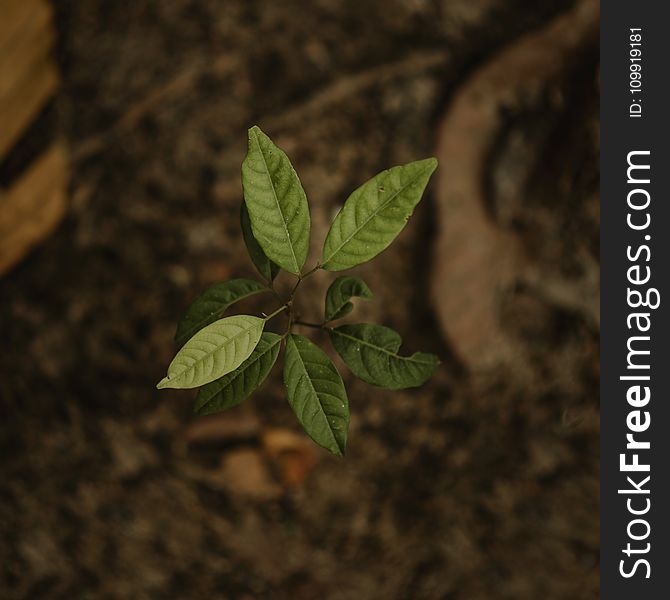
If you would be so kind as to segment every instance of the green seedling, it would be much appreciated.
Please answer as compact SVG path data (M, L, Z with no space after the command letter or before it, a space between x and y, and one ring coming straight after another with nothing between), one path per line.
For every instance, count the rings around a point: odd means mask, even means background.
M343 380L329 356L310 339L293 331L298 326L326 331L335 350L352 373L369 384L390 389L418 387L431 377L439 362L435 355L417 352L409 356L400 354L401 336L393 330L377 324L331 324L353 311L352 298L371 299L373 294L365 282L354 276L339 275L327 290L322 323L303 322L295 315L294 302L302 281L318 270L334 272L346 270L371 260L389 246L405 226L438 163L433 157L384 170L351 193L329 228L320 260L309 271L304 269L310 244L310 211L305 191L288 157L256 125L248 131L248 152L241 167L244 198L241 209L241 230L248 252L264 282L240 278L212 285L192 303L177 328L175 339L180 348L159 384L158 388L200 388L195 403L195 413L203 415L219 412L238 405L262 385L283 349L284 355L284 380L289 404L306 433L320 446L341 457L345 451L349 418L348 400ZM255 294L270 294L280 305L263 316L243 315L220 317L234 303ZM274 289L274 279L282 268L297 278L289 296L283 299ZM268 322L279 313L286 315L286 329L280 334L266 330Z

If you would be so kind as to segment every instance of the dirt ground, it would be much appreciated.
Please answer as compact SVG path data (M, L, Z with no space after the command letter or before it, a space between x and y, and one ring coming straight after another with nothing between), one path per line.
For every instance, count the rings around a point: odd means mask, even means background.
M487 294L493 317L490 364L480 365L460 324L479 316L467 301L444 316L442 300L463 300L440 269L459 260L459 248L444 257L439 243L453 211L451 181L434 182L393 248L356 270L376 294L373 302L359 303L351 320L381 322L402 332L407 351L434 351L443 361L434 378L421 389L391 392L369 387L342 368L352 413L347 458L336 459L304 439L285 399L277 367L260 392L222 417L193 418L193 392L154 390L174 352L174 328L188 303L210 283L234 276L255 277L239 231L240 175L248 125L258 123L288 152L312 204L314 260L333 216L350 191L383 168L435 154L444 137L465 148L478 129L458 133L450 129L450 108L496 60L527 35L544 30L571 10L572 3L488 0L250 1L179 0L119 2L56 2L63 89L45 118L68 142L73 154L71 207L58 230L0 282L0 411L0 598L191 598L536 600L597 598L598 587L598 352L597 291L598 235L598 40L585 39L555 75L542 69L537 85L495 105L487 152L473 159L471 176L483 190L482 216L512 241L532 268L500 293L487 293L496 261L468 270L468 280ZM305 283L304 319L317 318L331 276L321 272ZM465 219L464 248L485 228ZM253 301L244 310L262 310L263 300Z

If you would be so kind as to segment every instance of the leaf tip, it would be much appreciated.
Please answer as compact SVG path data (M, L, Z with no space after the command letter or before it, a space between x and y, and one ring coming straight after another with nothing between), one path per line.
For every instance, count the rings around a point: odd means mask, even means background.
M336 444L327 448L330 453L331 451L331 453L339 458L344 458L345 454L345 447L340 447L339 443L336 443Z
M442 364L442 362L439 356L435 355L436 354L427 353L426 356L435 366Z
M263 134L263 132L259 126L257 125L252 125L248 130L248 137L250 142L253 136L254 137L258 137L258 136Z
M163 389L169 387L170 387L170 382L169 377L165 376L156 386L157 389Z

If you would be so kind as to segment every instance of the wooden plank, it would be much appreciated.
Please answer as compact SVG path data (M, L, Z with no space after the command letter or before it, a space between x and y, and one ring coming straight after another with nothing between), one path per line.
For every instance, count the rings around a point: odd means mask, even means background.
M0 193L0 274L5 272L25 256L33 247L47 236L61 220L66 210L66 192L68 175L67 152L62 143L55 143L36 160L25 174L6 193Z
M0 159L10 149L19 138L21 134L56 90L58 82L58 76L55 66L49 61L45 61L24 76L12 95L0 101Z
M55 34L51 22L51 15L49 10L42 8L37 10L21 29L9 39L0 39L0 98L4 98L14 90L23 76L34 69L36 65L48 59L50 50L55 40Z
M52 13L50 4L44 0L0 0L0 160L15 144L54 93L58 83L58 73L49 55L56 35L51 23ZM0 275L12 267L53 230L65 213L68 175L66 150L62 144L54 143L36 159L18 179L7 189L0 190Z
M51 21L51 7L49 3L44 0L0 0L0 54L4 53L4 45L21 36L24 29L32 27L32 21L43 21L46 14L46 21Z

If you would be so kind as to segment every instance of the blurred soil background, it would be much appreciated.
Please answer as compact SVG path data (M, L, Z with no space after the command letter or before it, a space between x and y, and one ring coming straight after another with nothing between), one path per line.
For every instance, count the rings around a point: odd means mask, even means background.
M536 600L597 598L598 586L598 245L598 2L490 0L249 1L188 0L115 2L55 2L60 90L21 142L17 157L0 168L2 184L17 176L24 156L53 136L66 140L71 158L69 198L64 218L25 259L0 277L0 598L191 598ZM390 392L365 385L342 368L352 413L347 457L341 461L314 446L298 429L276 367L259 393L229 413L194 419L190 391L154 390L173 354L175 325L190 301L210 283L234 276L256 277L239 230L240 166L246 150L246 128L257 123L290 155L311 203L313 264L332 218L353 188L388 166L436 154L441 165L409 224L392 248L354 272L368 282L376 299L358 304L350 320L381 322L402 332L406 352L433 351L444 360L433 380L420 389ZM303 285L303 318L317 320L331 275L320 271ZM263 298L238 306L243 312L266 309Z

